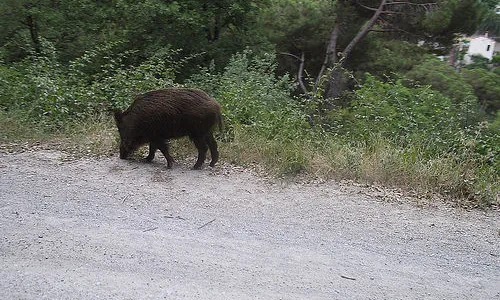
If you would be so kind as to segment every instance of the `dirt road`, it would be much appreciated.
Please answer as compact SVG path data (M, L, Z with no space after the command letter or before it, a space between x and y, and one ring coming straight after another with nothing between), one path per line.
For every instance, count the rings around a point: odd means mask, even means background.
M167 171L165 161L158 157L152 164L108 158L68 159L64 153L46 150L15 154L0 154L0 299L500 299L500 219L498 211L467 211L446 207L441 204L421 207L410 201L383 201L359 187L329 183L312 184L286 183L267 180L240 169L224 166L192 172L188 165L180 164Z

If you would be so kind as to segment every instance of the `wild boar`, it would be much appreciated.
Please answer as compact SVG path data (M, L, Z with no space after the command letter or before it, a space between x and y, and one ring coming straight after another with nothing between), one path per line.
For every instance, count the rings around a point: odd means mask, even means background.
M173 161L168 148L168 139L177 138L187 136L192 140L198 151L198 158L192 169L200 169L206 158L207 149L210 149L211 157L210 167L218 162L219 154L216 141L213 135L213 131L216 126L222 127L222 119L220 105L203 91L198 89L180 88L168 88L148 92L136 96L130 107L123 112L115 109L114 114L120 137L120 158L125 159L142 145L149 143L149 153L145 160L150 161L154 158L156 150L160 149L167 161L167 168L172 168Z

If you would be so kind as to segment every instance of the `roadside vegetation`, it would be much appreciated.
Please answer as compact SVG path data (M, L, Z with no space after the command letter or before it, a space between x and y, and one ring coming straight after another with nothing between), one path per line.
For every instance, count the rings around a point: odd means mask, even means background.
M30 1L13 1L10 6L23 5L19 18L25 20L34 15L39 22L35 39L28 24L18 27L5 21L10 34L0 35L0 141L4 144L24 142L49 144L83 155L117 155L118 137L110 110L128 107L134 94L158 88L180 86L202 88L223 106L224 128L217 136L224 161L241 165L258 164L277 176L294 176L298 174L330 179L372 183L416 191L424 195L438 193L460 205L470 207L486 207L498 204L500 175L500 101L499 97L500 75L495 63L479 63L457 69L436 58L432 48L420 47L408 40L390 38L368 33L350 55L323 68L322 61L307 61L300 54L325 52L325 35L311 35L307 32L328 32L335 20L325 21L335 9L344 9L343 14L360 24L370 14L359 12L364 6L382 1L365 1L362 6L345 7L332 5L329 1L281 1L269 4L258 1L241 1L241 7L230 6L236 17L214 7L201 6L233 25L223 29L202 18L191 18L200 1L187 1L193 11L186 13L176 1L169 4L158 1L115 1L116 11L102 3L95 7L97 20L81 20L95 23L71 41L62 42L62 33L74 34L64 23L53 23L55 18L65 19L68 14L48 14L50 6L58 2L57 11L65 11L67 2L41 1L35 11ZM163 19L185 20L178 25L180 35L164 40L151 24L132 19L134 9L163 25ZM103 22L123 22L127 30L109 32L96 27ZM188 155L191 145L182 141L174 141L174 155ZM191 32L196 22L206 25L203 38ZM443 20L422 20L434 32ZM72 14L84 13L88 7L78 2L79 10L71 9ZM464 32L459 28L440 28L448 34ZM291 6L304 13L299 16L282 8ZM186 44L185 36L194 36L191 46ZM333 79L343 82L341 86L332 87ZM474 28L485 26L478 17ZM111 18L118 11L123 14L119 20ZM288 18L273 18L277 11ZM149 32L150 38L133 32ZM448 13L461 14L460 7ZM293 28L284 25L295 20ZM338 43L350 44L348 38ZM99 40L104 32L108 34L105 39ZM361 49L370 49L363 56Z

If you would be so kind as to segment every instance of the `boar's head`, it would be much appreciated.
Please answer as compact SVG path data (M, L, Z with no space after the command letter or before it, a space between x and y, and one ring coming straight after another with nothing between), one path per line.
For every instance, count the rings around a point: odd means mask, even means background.
M138 145L133 139L128 132L125 122L123 120L123 113L119 110L114 110L114 116L119 133L120 137L120 158L125 159L132 153L137 149Z

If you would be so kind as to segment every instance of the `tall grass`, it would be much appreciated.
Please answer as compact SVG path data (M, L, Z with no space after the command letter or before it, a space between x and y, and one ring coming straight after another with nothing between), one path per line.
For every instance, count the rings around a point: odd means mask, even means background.
M320 178L326 180L350 180L361 183L375 184L417 192L423 195L431 193L439 193L459 205L484 207L494 204L498 204L496 198L499 191L498 176L493 170L485 171L478 171L478 166L471 162L466 162L452 155L443 155L429 158L426 150L413 146L403 148L397 147L389 141L380 138L370 145L360 143L355 145L342 142L332 137L321 143L311 143L306 140L296 140L288 142L267 139L243 128L238 128L233 141L222 145L224 160L241 165L249 165L257 163L264 167L267 171L276 176L294 176L298 174L304 174L313 178Z

